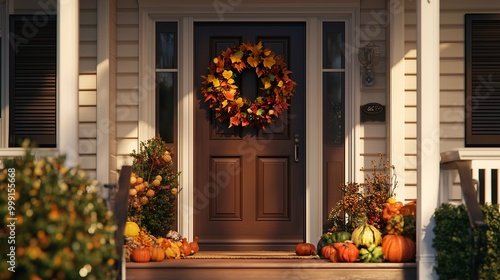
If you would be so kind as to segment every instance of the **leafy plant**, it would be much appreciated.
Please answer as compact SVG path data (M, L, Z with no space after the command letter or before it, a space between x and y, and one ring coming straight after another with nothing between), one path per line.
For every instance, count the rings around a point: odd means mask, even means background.
M166 236L175 220L175 202L178 192L178 177L180 173L176 172L173 161L173 152L159 136L140 143L139 151L134 151L129 155L134 158L132 167L134 182L131 186L135 191L129 197L128 218L137 223L151 234L155 236Z
M436 225L434 229L435 236L433 242L433 247L437 252L436 260L437 262L436 271L440 279L469 279L474 274L478 273L479 279L500 279L500 214L498 205L482 205L481 208L488 228L485 232L480 229L475 229L471 231L469 224L467 210L464 205L455 206L450 204L442 204L435 212L435 217ZM479 271L473 271L472 260L477 260ZM474 238L471 240L471 233Z
M27 151L25 156L4 161L4 168L0 173L0 204L2 209L0 223L0 251L2 256L8 256L8 260L0 262L0 279L112 279L116 277L115 263L118 258L115 241L116 223L112 212L107 210L105 202L97 196L97 182L88 180L83 170L76 168L65 168L65 156L36 158L31 152Z
M387 159L383 159L381 154L378 164L372 160L372 173L366 176L364 184L349 182L338 187L343 193L343 197L336 204L331 211L329 215L328 221L331 226L330 232L345 231L351 232L365 221L379 229L383 228L383 223L381 216L385 203L389 197L394 196L394 191L397 186L396 175L389 171L394 170L394 166L390 165Z

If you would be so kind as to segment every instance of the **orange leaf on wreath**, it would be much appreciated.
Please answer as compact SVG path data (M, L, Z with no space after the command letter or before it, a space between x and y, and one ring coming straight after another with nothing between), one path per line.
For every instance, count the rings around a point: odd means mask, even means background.
M229 89L231 90L224 91L224 96L227 100L232 101L234 100L234 96L236 92L236 90L234 89Z
M238 126L240 123L239 118L239 114L237 114L237 115L230 118L230 123L229 127L232 127L232 125Z

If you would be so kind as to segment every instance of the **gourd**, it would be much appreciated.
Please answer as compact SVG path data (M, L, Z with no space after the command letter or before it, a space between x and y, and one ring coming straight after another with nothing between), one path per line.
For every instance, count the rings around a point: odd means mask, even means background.
M138 236L140 231L140 229L137 223L131 221L127 221L125 225L124 235L130 237Z
M298 256L306 256L315 255L316 253L316 249L314 245L310 243L300 243L296 245L295 251Z
M351 233L344 231L338 231L340 232L336 232L332 233L332 237L333 243L338 242L343 242L351 239Z
M134 262L149 262L151 258L151 254L149 249L147 248L136 248L132 251L131 256L131 260Z
M402 234L403 232L404 224L405 226L404 221L405 221L403 215L399 214L395 214L388 220L386 225L385 228L387 234Z
M398 201L394 201L396 202L388 202L384 203L384 207L382 213L382 218L386 223L393 215L400 214L400 210L403 206L402 202Z
M334 243L334 247L338 252L338 260L341 262L354 262L358 259L359 253L359 249L350 241L346 241L344 242L340 242Z
M165 258L165 251L163 248L159 247L150 247L150 260L154 262L160 262L164 260Z
M189 243L191 250L193 254L199 252L198 238L199 240L198 236L195 236L193 241Z
M352 240L357 247L363 246L368 247L372 245L372 244L379 245L381 244L382 240L382 236L380 231L374 226L369 224L368 224L366 220L362 225L359 226L353 231L352 236Z
M327 240L329 240L330 239L325 239L324 236L323 238L324 234L320 239L317 244L316 249L317 247L317 255L322 256L322 249L324 246L328 246L329 245Z
M181 252L185 255L183 256L189 256L191 253L191 248L188 242L187 243L187 238L183 238L182 243L182 245L180 247Z
M331 245L327 245L322 248L321 255L322 258L329 259L331 255L336 253L336 249Z
M416 252L416 244L412 239L402 235L388 235L390 234L384 236L382 243L383 253L387 261L392 262L408 262L413 260L415 256Z

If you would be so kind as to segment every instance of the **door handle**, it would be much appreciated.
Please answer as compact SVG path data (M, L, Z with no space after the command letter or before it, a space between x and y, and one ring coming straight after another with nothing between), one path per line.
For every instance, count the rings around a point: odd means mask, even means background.
M295 141L294 148L294 159L296 163L299 162L299 135L297 134L295 134L295 138L294 143Z

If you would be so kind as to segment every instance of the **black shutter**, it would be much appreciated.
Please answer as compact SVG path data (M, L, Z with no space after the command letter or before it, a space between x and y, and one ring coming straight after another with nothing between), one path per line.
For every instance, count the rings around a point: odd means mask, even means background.
M488 146L500 146L500 15L482 14L475 14L473 15L465 15L465 86L466 90L465 99L466 114L465 115L465 146L473 147Z
M18 147L24 139L28 138L39 147L56 147L56 64L57 28L55 16L41 15L15 15L10 17L10 50L9 107L9 146Z

